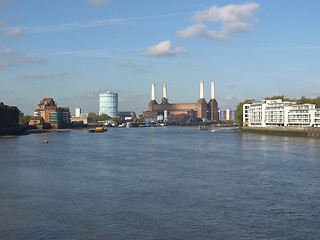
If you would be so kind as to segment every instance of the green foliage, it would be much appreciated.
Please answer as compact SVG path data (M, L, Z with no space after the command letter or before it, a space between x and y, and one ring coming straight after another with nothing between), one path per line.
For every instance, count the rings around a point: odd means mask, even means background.
M315 104L316 106L316 108L320 108L320 97L312 98L308 98L304 96L303 96L299 99L294 99L286 98L283 96L276 96L272 97L268 97L264 99L267 100L282 99L283 101L287 101L296 102L298 104Z
M244 101L239 103L237 106L235 113L235 122L240 126L242 126L243 120L243 105L249 102L256 101L252 99L247 99L249 100L244 100Z
M112 118L106 114L97 115L97 114L92 112L88 114L88 117L93 119L94 122L101 121L111 120Z
M266 97L265 100L271 100L282 99L282 101L294 101L288 98L285 98L284 95L280 95L280 96Z
M121 117L116 117L112 118L113 122L116 122L121 120Z
M133 122L140 122L140 123L145 121L144 117L142 116L144 115L140 115L140 116L134 119Z
M96 113L90 112L88 115L88 117L93 119L94 120L98 115Z
M300 99L296 100L295 101L299 104L304 104L308 103L315 104L316 106L316 108L320 108L320 98L319 96L315 98L307 98L304 96L303 95Z
M25 116L19 117L19 123L23 125L25 125L29 124L31 117L32 116L27 115Z

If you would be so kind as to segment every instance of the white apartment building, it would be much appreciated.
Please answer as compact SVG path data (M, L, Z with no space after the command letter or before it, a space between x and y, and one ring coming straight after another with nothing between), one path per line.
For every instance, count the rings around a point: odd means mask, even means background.
M316 109L314 104L301 104L299 105L294 102L284 102L280 99L275 100L266 100L256 101L249 103L243 105L243 125L246 126L257 127L280 126L290 126L309 127L313 126L320 127L320 109Z
M320 127L320 109L316 109L315 118L314 123L315 121L314 126L316 127Z

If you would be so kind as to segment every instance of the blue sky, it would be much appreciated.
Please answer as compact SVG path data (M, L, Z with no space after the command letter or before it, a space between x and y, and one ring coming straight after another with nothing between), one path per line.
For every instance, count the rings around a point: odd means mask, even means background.
M45 97L53 97L60 106L69 106L73 113L75 107L81 107L84 112L98 112L98 93L106 90L117 91L119 95L119 111L131 110L141 113L146 110L150 100L151 84L156 83L156 97L159 103L162 96L162 85L167 84L169 102L196 102L199 98L199 81L205 81L205 99L210 100L210 81L216 82L216 98L221 108L235 108L238 102L250 98L260 99L280 94L294 99L302 96L315 97L320 95L320 26L320 0L213 1L205 0L62 0L0 0L0 100L6 104L18 106L26 115L33 112L40 100Z

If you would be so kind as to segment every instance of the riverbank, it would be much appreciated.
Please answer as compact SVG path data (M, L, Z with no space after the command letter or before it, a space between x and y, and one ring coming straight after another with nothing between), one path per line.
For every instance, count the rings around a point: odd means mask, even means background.
M57 129L31 129L26 131L26 134L34 134L45 133L62 132L66 132L78 130L84 130L88 128L86 127L82 127L84 128L73 128Z
M0 128L0 135L1 137L6 136L11 136L20 135L24 134L25 131L29 129L29 128L24 126L20 126L20 127L3 128Z
M310 129L311 131L315 128L294 127L243 127L238 129L240 130L238 131L249 133L263 134L281 136L285 136L304 137L319 137L317 136L309 136Z

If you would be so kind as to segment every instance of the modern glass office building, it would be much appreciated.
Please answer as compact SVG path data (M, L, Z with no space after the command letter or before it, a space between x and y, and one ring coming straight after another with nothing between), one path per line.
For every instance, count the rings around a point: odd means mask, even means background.
M100 93L99 108L99 115L103 114L103 113L108 115L111 117L117 117L118 115L118 93L115 93L107 91L106 93Z

